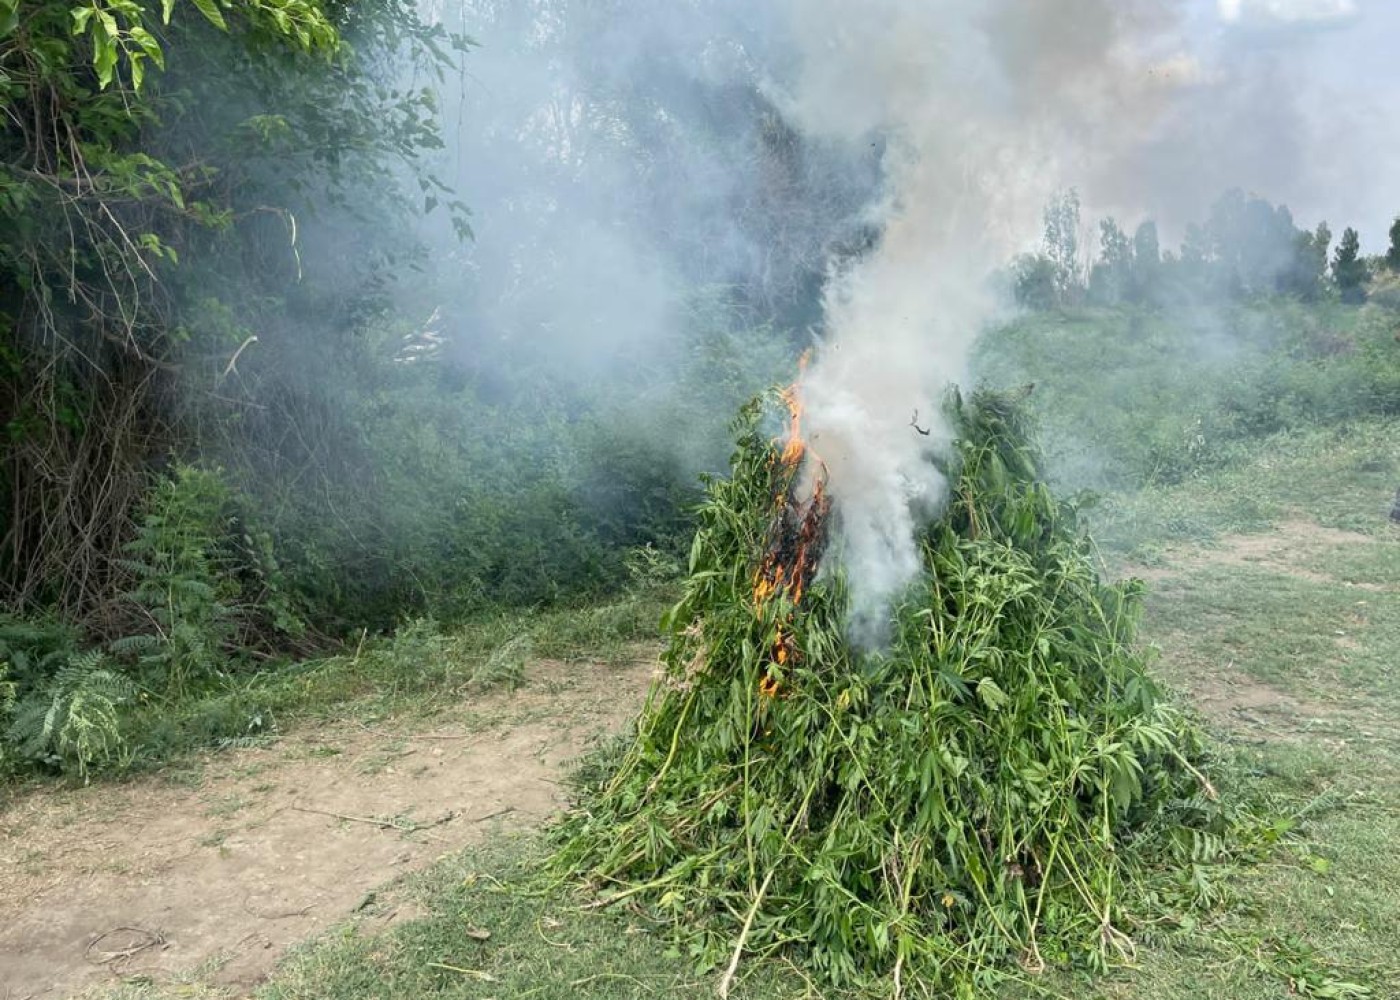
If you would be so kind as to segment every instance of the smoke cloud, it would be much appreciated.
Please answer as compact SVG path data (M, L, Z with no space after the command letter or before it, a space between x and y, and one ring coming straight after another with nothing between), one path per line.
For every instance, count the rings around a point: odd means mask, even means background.
M516 395L526 366L600 389L588 398L628 401L627 428L700 468L713 468L721 452L657 416L670 389L665 377L693 349L697 291L788 347L811 325L822 341L802 387L813 452L824 460L839 519L837 555L850 573L857 636L876 643L890 603L920 570L915 528L946 499L946 485L929 459L949 442L938 415L946 385L967 382L973 342L1006 308L989 277L1041 238L1043 206L1060 190L1078 188L1088 221L1110 213L1129 225L1155 217L1168 244L1226 188L1237 186L1293 201L1320 174L1358 176L1366 167L1338 159L1316 166L1317 118L1295 99L1310 77L1291 53L1314 33L1343 33L1362 6L1349 0L883 0L682 0L660 5L647 0L470 0L443 6L442 17L480 41L461 80L443 88L443 105L458 122L447 175L474 212L475 244L438 254L455 349L485 386ZM1329 199L1371 188L1339 182L1324 186ZM739 362L734 386L749 386Z
M1355 16L1359 11L1354 0L1219 0L1218 8L1222 19L1228 22L1237 22L1250 20L1287 22L1306 21L1333 21Z
M784 106L794 122L810 134L852 143L884 139L884 194L871 211L883 234L873 251L831 274L824 294L824 340L801 388L812 448L825 465L838 524L838 558L846 570L853 602L853 638L878 643L891 600L919 574L922 562L915 538L918 523L946 499L947 484L929 459L949 438L938 417L947 384L966 381L970 351L980 332L1002 312L988 276L1040 236L1042 208L1056 191L1101 171L1146 131L1187 73L1161 51L1163 8L1094 0L969 5L958 0L885 0L857 7L834 0L794 0L790 13L803 60ZM1163 61L1173 72L1154 72Z

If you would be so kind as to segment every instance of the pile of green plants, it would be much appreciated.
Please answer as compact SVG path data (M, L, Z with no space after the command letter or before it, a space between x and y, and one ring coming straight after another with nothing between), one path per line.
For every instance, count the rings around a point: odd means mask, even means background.
M1206 889L1203 865L1222 851L1230 825L1203 770L1201 736L1164 698L1135 639L1142 585L1101 581L1074 509L1046 489L1021 403L1009 395L981 392L946 404L959 440L945 464L951 492L945 511L921 530L926 573L891 609L891 639L882 651L862 651L846 640L847 592L835 552L803 593L780 585L770 596L760 584L772 560L775 520L787 516L795 473L766 434L766 405L757 401L742 412L731 477L711 482L698 519L683 596L664 621L670 636L664 671L637 722L634 740L583 770L581 801L560 826L553 865L597 894L600 904L627 903L674 927L681 943L702 965L727 966L726 991L741 954L785 954L815 976L840 984L893 976L896 995L911 984L964 995L1050 965L1101 968L1132 957L1134 936Z

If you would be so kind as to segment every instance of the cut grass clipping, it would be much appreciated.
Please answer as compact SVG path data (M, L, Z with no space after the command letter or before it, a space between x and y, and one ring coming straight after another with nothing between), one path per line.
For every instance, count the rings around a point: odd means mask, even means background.
M1023 413L1012 396L981 392L946 403L959 440L948 467L951 501L920 537L926 572L893 609L890 642L881 652L862 652L845 641L846 595L839 571L814 572L826 537L828 506L820 491L801 501L805 462L800 442L773 442L762 432L773 402L751 404L741 415L731 478L711 482L693 545L683 599L667 615L666 677L653 688L629 747L587 768L581 802L560 827L556 867L587 882L602 904L625 902L670 925L702 966L726 967L720 990L727 993L741 954L780 954L834 985L891 977L895 989L952 990L964 996L1053 965L1102 968L1131 959L1134 937L1210 892L1203 865L1220 853L1230 825L1200 767L1201 740L1194 728L1164 700L1133 640L1140 609L1139 583L1101 583L1072 506L1055 500L1044 485Z

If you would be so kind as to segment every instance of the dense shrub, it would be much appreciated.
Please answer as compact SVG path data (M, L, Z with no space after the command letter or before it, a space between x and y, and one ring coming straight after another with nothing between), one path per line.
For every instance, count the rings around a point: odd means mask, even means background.
M0 617L0 775L27 767L72 771L86 779L90 767L119 757L126 747L120 729L119 710L135 696L135 686L115 669L101 650L79 651L75 632L61 624Z

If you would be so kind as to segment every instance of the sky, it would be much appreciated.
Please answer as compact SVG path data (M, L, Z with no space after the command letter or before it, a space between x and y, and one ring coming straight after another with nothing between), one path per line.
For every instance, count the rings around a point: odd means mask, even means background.
M1400 39L1400 0L1190 0L1182 40L1184 53L1203 80L1200 99L1188 120L1183 118L1178 139L1182 151L1159 148L1162 164L1148 168L1160 172L1158 214L1167 217L1200 217L1198 201L1227 186L1239 186L1290 206L1300 227L1326 220L1337 234L1347 225L1359 229L1367 251L1383 250L1390 221L1400 212L1400 67L1396 44ZM1174 172L1182 177L1181 185L1169 183Z

